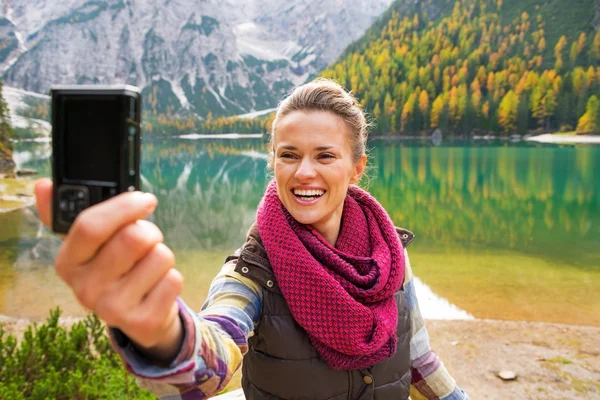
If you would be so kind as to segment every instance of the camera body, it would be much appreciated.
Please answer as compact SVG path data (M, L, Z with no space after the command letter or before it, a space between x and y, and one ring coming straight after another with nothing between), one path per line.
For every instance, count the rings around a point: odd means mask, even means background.
M138 88L127 85L70 85L51 87L52 117L52 172L53 176L52 221L52 230L57 233L67 233L78 214L86 208L126 191L140 190L141 106L141 95Z

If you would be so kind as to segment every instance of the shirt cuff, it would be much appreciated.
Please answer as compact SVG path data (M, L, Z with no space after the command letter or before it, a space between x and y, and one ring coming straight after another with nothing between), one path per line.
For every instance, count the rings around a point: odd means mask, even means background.
M190 371L196 367L194 351L196 344L196 329L193 317L194 312L178 297L177 302L179 309L179 316L181 320L184 335L181 347L173 361L167 366L161 366L153 362L140 353L133 341L119 329L111 327L109 329L109 335L112 346L122 359L129 371L135 375L144 378L159 379Z

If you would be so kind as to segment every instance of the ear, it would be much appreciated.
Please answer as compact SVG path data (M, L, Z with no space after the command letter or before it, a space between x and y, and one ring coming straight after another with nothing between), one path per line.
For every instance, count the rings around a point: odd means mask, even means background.
M353 184L359 182L365 170L367 161L367 157L364 153L359 160L355 163L353 176L351 178L350 183Z

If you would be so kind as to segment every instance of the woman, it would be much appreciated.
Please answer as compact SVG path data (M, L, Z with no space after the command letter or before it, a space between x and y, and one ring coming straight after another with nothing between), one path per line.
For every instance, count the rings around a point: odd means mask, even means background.
M244 246L229 258L211 286L209 297L198 315L178 298L184 280L174 268L174 254L163 244L160 229L143 219L153 212L157 202L151 194L126 193L88 209L79 216L57 255L56 271L73 290L80 302L111 326L112 343L141 384L163 398L208 398L224 388L243 360L243 386L247 399L409 399L467 399L430 348L416 300L406 248L412 240L412 232L394 227L387 213L371 195L355 186L365 172L366 160L367 121L357 101L336 83L321 79L296 88L279 106L271 134L273 180L267 187ZM45 180L35 186L41 218L49 225L51 183Z

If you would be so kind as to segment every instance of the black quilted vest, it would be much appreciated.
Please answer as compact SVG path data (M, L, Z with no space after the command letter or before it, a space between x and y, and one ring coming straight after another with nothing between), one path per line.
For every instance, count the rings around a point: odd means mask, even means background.
M254 225L250 230L245 245L227 260L237 259L235 271L252 279L260 285L263 293L262 312L261 318L249 340L249 352L244 356L242 384L246 399L304 399L308 400L343 399L382 399L408 400L411 380L410 357L410 322L408 305L402 290L395 294L398 304L399 316L397 328L398 345L395 355L380 363L360 370L340 371L331 369L319 356L316 350L311 344L307 333L294 320L277 284L257 231ZM413 234L405 229L396 228L405 248L414 239Z

